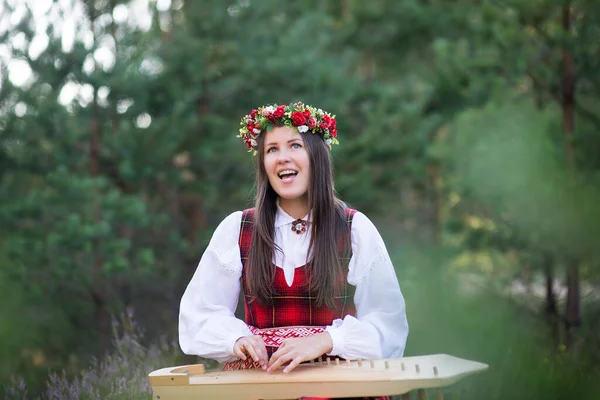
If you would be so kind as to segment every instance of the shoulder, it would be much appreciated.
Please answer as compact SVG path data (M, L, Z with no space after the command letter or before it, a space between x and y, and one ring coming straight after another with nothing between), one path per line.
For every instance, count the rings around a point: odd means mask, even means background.
M352 231L362 235L368 235L374 233L378 233L377 229L372 221L363 213L357 210L353 210L352 217ZM347 215L349 215L348 212L347 210Z
M242 211L238 210L231 213L224 218L220 224L221 225L226 225L239 224L241 221L244 211Z
M352 221L354 216L357 212L357 210L346 206L344 206L344 214L347 221L350 222Z
M243 211L235 211L226 216L219 224L215 230L212 238L217 238L231 235L236 236L239 234L240 226L242 219Z
M353 252L358 252L366 254L376 252L386 247L383 239L379 231L375 225L364 213L357 211L354 215L351 230L351 241L353 249Z
M255 208L249 208L242 211L239 211L242 220L246 220L253 221L254 219L255 212Z

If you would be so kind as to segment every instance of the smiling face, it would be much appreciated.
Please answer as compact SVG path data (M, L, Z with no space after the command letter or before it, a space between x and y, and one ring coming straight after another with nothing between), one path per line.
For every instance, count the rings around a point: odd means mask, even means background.
M289 127L277 127L264 134L264 166L270 185L279 197L281 207L289 213L291 209L303 209L308 210L308 191L310 179L310 162L308 153L301 134L295 128Z

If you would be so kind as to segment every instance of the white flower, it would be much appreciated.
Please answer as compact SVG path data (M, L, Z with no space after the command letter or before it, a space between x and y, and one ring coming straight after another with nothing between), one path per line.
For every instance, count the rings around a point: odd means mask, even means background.
M308 131L308 126L304 125L300 126L297 127L297 128L300 133L304 133Z
M257 141L254 139L250 139L250 143L252 147L256 147L257 145Z
M258 135L259 134L261 133L261 130L257 128L254 128L253 131L253 133Z
M332 144L332 140L329 138L325 140L325 142L327 145L331 145Z

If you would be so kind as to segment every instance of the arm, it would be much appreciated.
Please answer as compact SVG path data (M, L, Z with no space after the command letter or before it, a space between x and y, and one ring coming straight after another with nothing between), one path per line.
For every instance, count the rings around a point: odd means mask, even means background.
M342 320L335 320L331 326L327 327L327 331L331 336L333 344L332 350L328 354L350 359L372 359L402 357L408 334L408 324L406 316L405 302L399 286L395 271L382 238L374 225L364 214L357 212L353 219L351 237L353 253L349 267L348 283L357 286L354 299L357 313L355 317L347 316Z
M242 213L238 211L228 216L217 228L195 272L182 297L179 318L179 342L183 353L214 359L220 362L232 361L238 358L234 354L234 344L239 337L252 335L245 322L236 318L234 314L238 303L242 267L238 242L241 217Z

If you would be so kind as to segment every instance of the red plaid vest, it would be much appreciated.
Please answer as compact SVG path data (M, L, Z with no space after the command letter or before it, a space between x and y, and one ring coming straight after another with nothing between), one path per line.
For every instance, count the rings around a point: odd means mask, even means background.
M326 306L316 307L313 297L307 288L307 282L306 265L295 268L292 286L288 286L282 268L276 267L274 282L274 294L271 298L271 306L262 306L255 301L250 301L245 281L246 264L252 240L254 217L254 209L248 209L243 211L239 240L242 265L242 288L244 295L245 317L246 323L252 327L253 332L258 328L266 331L270 328L289 326L316 326L323 327L329 325L337 318L343 319L347 315L355 315L355 306L353 300L355 288L347 282L348 264L352 254L351 248L346 259L341 260L345 263L343 292L335 298L336 305L335 309L330 309ZM357 210L346 208L348 232L351 232L352 219ZM373 398L359 398L366 400L390 400L387 396ZM304 397L300 400L330 400ZM274 350L268 346L269 354ZM343 250L341 240L339 251ZM241 368L237 364L233 369Z
M286 326L324 326L329 325L337 318L343 319L347 315L355 315L355 307L353 301L355 287L347 283L347 268L351 255L351 250L347 259L343 260L345 267L343 292L335 298L336 306L334 310L325 306L317 307L314 303L314 299L307 287L307 265L295 268L293 282L291 288L286 282L283 269L277 266L274 281L274 294L271 298L271 305L263 306L254 301L250 301L245 281L245 270L252 239L254 215L254 209L248 209L243 212L240 232L239 243L242 265L242 288L244 295L245 319L247 324L261 329ZM357 210L346 208L348 231L351 231L352 218Z

